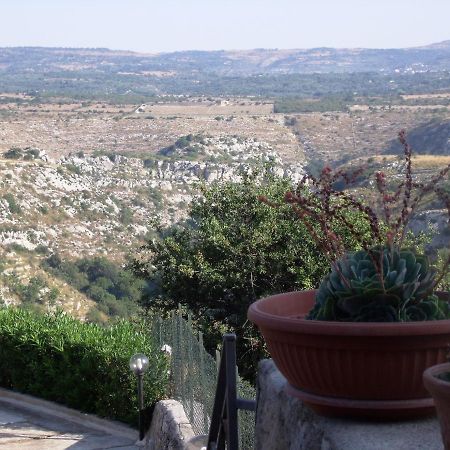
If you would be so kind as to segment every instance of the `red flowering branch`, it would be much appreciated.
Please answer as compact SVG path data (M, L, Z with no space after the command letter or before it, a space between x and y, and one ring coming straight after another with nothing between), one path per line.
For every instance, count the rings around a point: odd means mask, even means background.
M295 214L307 228L318 246L332 265L345 254L345 246L341 236L336 235L334 228L336 224L344 227L352 238L365 250L372 259L383 286L383 252L372 251L379 245L385 245L392 250L403 246L409 220L426 194L434 193L438 199L444 203L450 216L450 196L438 185L450 171L450 164L443 169L426 184L413 182L412 163L412 150L407 142L405 132L401 131L398 136L403 149L405 163L404 168L404 180L398 184L393 192L388 191L385 172L375 172L375 183L381 199L381 206L383 213L383 221L379 220L375 210L346 191L335 190L333 186L342 180L346 186L352 185L363 172L363 167L350 173L342 170L333 171L329 166L324 167L318 178L306 174L300 181L295 192L287 192L283 201L291 205ZM348 210L359 211L368 221L370 232L369 237L354 226L345 214ZM260 200L272 206L278 206L263 196ZM387 229L384 233L380 230L382 221ZM450 265L450 256L445 265L445 272ZM443 274L437 280L436 285L442 278ZM392 217L395 210L397 215Z

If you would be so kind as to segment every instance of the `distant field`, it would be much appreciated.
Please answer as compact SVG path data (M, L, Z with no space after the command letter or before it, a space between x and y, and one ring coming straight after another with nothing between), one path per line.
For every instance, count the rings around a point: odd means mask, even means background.
M450 92L444 92L440 93L436 93L422 94L404 95L401 95L402 98L406 100L415 99L425 99L446 98L450 98Z
M392 110L403 110L416 111L427 110L431 111L440 110L446 110L450 111L450 105L432 104L428 105L424 105L391 105L388 107ZM388 108L384 105L376 105L372 106L366 105L362 105L356 104L358 105L353 105L349 107L349 110L353 112L358 111L368 111L369 109L382 111Z
M432 110L425 109L421 110L414 110L407 108L386 110L368 110L353 111L349 113L339 112L296 114L292 127L309 160L317 160L320 164L337 162L341 164L359 157L373 157L384 154L391 144L397 137L400 130L404 129L409 132L420 125L430 121L435 118L442 120L448 119L449 113L437 113Z
M205 96L178 100L162 96L161 102L117 104L94 101L80 101L61 98L39 103L33 98L24 98L16 102L12 99L0 104L0 153L14 147L33 147L45 150L52 158L77 152L92 153L116 153L148 156L163 148L171 145L178 139L189 134L198 134L216 136L239 136L265 142L274 148L284 160L298 163L308 159L319 165L325 162L341 163L361 156L368 157L384 153L401 129L411 130L420 125L433 119L446 120L450 115L444 110L435 111L436 106L427 108L423 106L400 106L389 109L361 104L361 109L348 112L313 112L287 115L273 113L273 103L240 97L211 98Z
M444 167L450 164L450 156L445 156L423 155L417 155L413 157L413 161L416 167L425 168Z
M50 103L33 103L33 97L29 97L18 94L0 94L0 100L4 99L0 106L0 111L13 111L19 107L22 112L93 112L101 114L108 113L115 113L120 114L127 113L146 114L158 116L196 116L200 115L209 116L252 115L267 115L273 113L273 102L263 102L241 101L231 102L223 101L222 103L210 102L183 102L155 104L151 103L143 105L115 104L96 102L71 102L66 99L61 99L61 101L54 100ZM16 100L23 100L19 105Z
M13 93L3 92L5 93L0 93L0 99L3 98L10 98L17 99L15 98L26 99L32 99L33 97L29 95L22 93Z
M253 115L265 115L273 113L273 103L243 103L230 103L205 105L191 104L171 104L149 105L145 108L145 112L151 114L159 116L182 115L207 115L217 116L224 115L244 115L248 114Z
M442 168L450 164L450 156L434 155L413 155L413 165L415 169L421 169ZM375 156L373 159L379 163L391 162L400 158L396 155L385 155L383 156Z

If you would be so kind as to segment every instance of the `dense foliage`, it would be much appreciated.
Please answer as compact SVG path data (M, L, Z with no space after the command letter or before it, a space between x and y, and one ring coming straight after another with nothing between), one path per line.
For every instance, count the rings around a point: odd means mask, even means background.
M204 330L207 343L212 350L221 340L221 334L227 331L236 333L238 337L238 358L242 374L249 376L264 353L262 341L246 318L248 306L255 300L269 294L285 291L315 288L328 270L326 259L317 249L307 228L294 218L294 212L286 205L273 209L259 201L257 196L279 197L292 187L289 181L273 177L259 183L254 177L248 176L240 183L228 182L203 188L203 197L193 201L187 224L162 230L162 239L148 242L134 264L135 271L159 285L160 296L149 300L148 305L161 306L170 310L180 303L192 311L199 325ZM367 227L367 223L363 223L354 215L355 226ZM355 247L350 237L347 245Z
M134 424L137 423L136 379L128 367L129 358L135 353L143 352L151 359L144 386L146 404L151 405L164 396L167 383L167 360L154 344L146 328L122 321L109 328L103 328L93 324L82 323L62 313L51 315L36 314L22 309L4 308L0 310L0 385L64 404L82 411Z
M64 261L55 253L46 259L44 267L53 274L63 279L69 284L96 302L98 310L110 316L126 317L135 312L147 285L143 280L135 277L133 273L102 257L84 258L74 261Z

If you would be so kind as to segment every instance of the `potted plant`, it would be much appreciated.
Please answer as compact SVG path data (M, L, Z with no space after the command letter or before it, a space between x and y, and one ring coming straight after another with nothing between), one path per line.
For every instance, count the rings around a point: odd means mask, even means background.
M404 149L405 162L404 179L394 189L388 185L385 174L377 171L374 184L381 196L381 219L376 208L367 205L347 191L336 189L336 183L343 181L348 185L353 183L363 172L347 173L324 168L319 178L305 176L295 191L286 193L285 201L291 204L297 218L303 222L330 263L331 271L322 281L317 291L283 293L262 299L250 305L248 318L259 327L272 357L288 382L287 392L300 398L318 412L329 415L345 415L392 419L420 416L433 413L433 402L422 384L422 373L426 368L444 361L450 339L450 313L446 294L435 292L449 264L448 257L439 273L433 268L424 252L410 247L408 227L409 221L421 202L433 195L440 199L450 212L450 199L440 185L450 171L450 164L427 183L418 183L413 179L411 150L402 131L399 136ZM359 250L348 252L337 230L345 228L359 244ZM369 230L362 230L349 218L348 211L354 211L366 218ZM277 206L266 198L262 200L270 205Z
M424 384L426 388L432 395L437 412L441 428L442 439L446 450L450 450L450 363L448 362L430 367L424 372L423 377Z

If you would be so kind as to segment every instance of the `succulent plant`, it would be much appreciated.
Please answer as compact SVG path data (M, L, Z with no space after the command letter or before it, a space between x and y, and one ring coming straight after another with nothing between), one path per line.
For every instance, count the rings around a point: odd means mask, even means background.
M436 271L432 269L426 256L417 254L412 250L401 250L397 248L380 247L375 249L350 252L333 264L332 271L323 280L317 292L316 303L309 315L308 319L361 322L387 322L410 321L444 319L449 317L449 304L433 293Z

